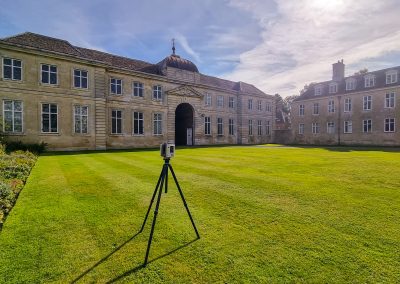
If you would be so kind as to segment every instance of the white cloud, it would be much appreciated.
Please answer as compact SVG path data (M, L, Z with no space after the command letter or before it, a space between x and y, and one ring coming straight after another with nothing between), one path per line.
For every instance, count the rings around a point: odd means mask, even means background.
M273 16L267 7L263 8L265 1L259 0L234 0L231 4L251 13L258 21L263 30L262 35L263 41L252 49L240 55L240 64L231 72L223 76L230 79L251 82L268 93L278 92L285 96L298 93L307 82L329 80L331 76L331 64L343 58L346 64L355 66L364 60L375 58L376 65L367 67L371 70L382 67L378 58L392 51L400 51L400 7L395 0L382 1L350 0L345 1L339 0L276 0L278 14Z
M193 57L195 59L196 63L201 63L202 61L198 53L193 50L189 44L188 41L185 36L184 36L180 33L176 32L175 35L175 37L178 41L180 45L185 51L187 53Z

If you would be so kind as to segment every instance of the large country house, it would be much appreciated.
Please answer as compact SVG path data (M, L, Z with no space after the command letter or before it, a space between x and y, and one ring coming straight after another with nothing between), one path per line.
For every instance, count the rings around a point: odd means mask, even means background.
M202 74L193 63L175 54L175 47L172 54L156 64L114 55L90 49L74 46L67 41L27 32L0 40L1 77L0 84L1 115L2 131L8 135L8 139L30 143L47 142L49 149L60 150L127 148L156 146L165 141L174 142L178 145L249 144L273 142L275 105L273 96L267 95L252 85L242 82L234 82Z
M377 145L400 146L400 132L397 124L400 120L400 107L397 101L400 93L399 66L381 70L345 77L345 66L342 60L333 64L333 73L332 80L313 84L292 104L292 120L293 142L299 144L309 144L326 145L330 144L341 145Z

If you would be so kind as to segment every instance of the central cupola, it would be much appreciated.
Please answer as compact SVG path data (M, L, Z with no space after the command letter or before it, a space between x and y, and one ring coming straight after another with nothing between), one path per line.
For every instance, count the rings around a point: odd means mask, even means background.
M199 73L197 66L192 62L189 60L182 58L178 55L176 55L175 50L175 46L174 41L173 39L172 53L171 55L165 58L157 64L161 70L165 70L168 67L184 70L192 72Z

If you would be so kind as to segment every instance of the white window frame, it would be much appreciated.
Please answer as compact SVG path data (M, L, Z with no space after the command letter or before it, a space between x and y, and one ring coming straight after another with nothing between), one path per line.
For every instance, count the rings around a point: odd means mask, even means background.
M299 116L304 116L305 114L305 105L304 104L300 104L299 107Z
M258 120L257 123L257 134L258 136L262 136L262 120Z
M363 111L368 111L372 110L372 96L370 95L365 95L367 96L363 96Z
M334 100L332 99L328 101L328 113L335 113L335 107Z
M16 133L20 134L24 132L24 106L22 101L18 100L4 99L3 102L3 132L8 133ZM21 113L21 131L16 131L15 128L15 113ZM11 131L7 130L6 129L6 112L11 112L12 127ZM16 111L15 108L15 103L18 102L21 104L21 111ZM5 106L6 104L6 102L11 102L11 110L6 110Z
M212 106L212 98L211 94L207 93L206 92L205 99L205 106Z
M384 123L384 132L387 133L394 133L395 131L395 118L391 117L389 118L385 118ZM387 129L387 125L389 129L388 131Z
M73 108L73 132L76 134L88 134L89 132L89 106L87 105L74 105ZM86 132L82 131L83 128L81 127L84 125L83 118L86 117ZM76 119L79 118L79 123L80 131L77 131L76 126ZM83 114L83 108L86 108L86 114ZM79 108L79 113L76 112L77 108Z
M221 117L217 117L217 135L222 136L224 134L223 127L223 118Z
M144 125L144 112L135 110L132 113L132 122L133 120L132 127L132 134L135 136L144 136L145 132ZM136 119L136 115L137 113L137 117ZM141 124L141 128L140 126ZM141 130L143 131L140 131Z
M352 110L352 99L348 97L346 97L344 101L344 112L351 112Z
M335 122L330 121L328 122L327 123L327 133L330 134L334 134L335 132Z
M79 69L75 68L74 70L73 68L73 83L72 83L74 88L83 89L89 89L89 73L87 70ZM75 83L75 78L78 78L79 80L79 86L76 86ZM82 87L83 78L84 79L86 79L86 87ZM75 75L75 71L79 72L79 75ZM83 74L84 71L86 74L86 78Z
M350 78L345 81L346 85L346 91L348 91L355 90L356 86L356 80L354 78Z
M23 80L23 64L22 60L13 58L5 57L3 57L3 62L2 60L3 65L2 72L2 77L4 80L21 81ZM11 78L6 78L5 75L5 67L7 66L11 68ZM20 79L16 79L14 75L15 69L20 69L21 78ZM15 61L19 61L20 62L20 66L15 66ZM11 60L11 65L5 63L5 60Z
M386 72L386 84L392 84L397 83L398 79L398 71L396 70L391 70Z
M229 121L229 135L235 135L235 124L234 119L230 118Z
M372 119L366 119L362 121L362 125L363 133L371 133L372 131ZM365 128L366 127L368 128Z
M229 97L229 108L231 109L235 109L236 108L235 105L235 97Z
M115 95L122 95L123 91L123 80L118 78L112 77L110 79L110 94ZM112 87L115 86L115 92L112 91ZM118 92L118 85L120 88L120 92Z
M59 114L59 109L58 104L54 103L41 103L41 126L40 124L41 129L41 133L46 134L55 134L59 133L59 118L58 120ZM49 116L49 131L43 131L43 116L44 114L48 114ZM56 114L57 127L56 131L51 131L52 118L51 114ZM43 105L47 105L45 104L49 105L49 112L44 113L43 110ZM57 109L57 112L55 113L51 113L51 105L56 105Z
M364 87L367 88L374 87L376 82L376 76L371 74L367 74L369 75L364 76Z
M163 99L163 89L161 85L153 85L153 97L152 95L153 100L160 101L164 100Z
M132 81L132 93L133 97L138 98L143 98L144 96L144 83L138 81L134 81L133 83Z
M269 136L271 135L271 124L269 120L267 121L266 122L266 126L265 124L266 130L266 135Z
M163 113L159 112L155 112L157 113L153 113L153 135L154 135L158 136L163 135Z
M319 123L315 123L315 122L311 124L312 128L312 134L319 134L320 132L320 128Z
M272 110L271 104L268 102L266 104L266 110L267 112L271 112Z
M386 93L385 98L385 108L394 108L395 106L395 99L396 95L395 92L389 92L391 93Z
M305 124L304 123L300 123L298 126L298 134L303 135L304 135L304 130Z
M343 130L345 134L351 134L352 132L352 121L344 121L344 126Z
M48 64L42 63L40 66L40 80L41 84L50 85L54 86L58 85L58 69L57 65ZM51 74L56 74L56 81L55 83L51 83ZM48 74L47 75L48 83L44 82L43 81L43 74L44 72ZM43 71L43 66L48 66L49 68L49 70L48 71L44 70ZM56 69L56 71L51 71L51 67L55 67Z
M248 110L252 110L253 108L253 100L252 99L248 99Z
M319 115L320 114L319 107L319 103L314 103L313 106L313 115Z
M211 135L211 117L209 116L205 116L204 119L204 126L205 124L204 133L206 135Z
M257 102L257 107L258 111L262 111L262 102L263 101L259 100Z
M223 108L224 106L224 97L222 95L218 95L217 98L217 108Z
M251 136L253 135L253 120L249 119L251 120L248 120L248 135Z
M330 83L329 86L329 92L330 94L337 93L338 89L338 84L336 83Z
M317 96L321 95L322 93L322 86L320 85L318 85L314 87L314 95Z
M123 110L119 109L112 109L111 112L111 134L116 135L122 135L123 133ZM120 122L120 132L118 132L118 122ZM115 126L115 127L115 131L113 131L113 126ZM118 112L120 115L120 117L118 117ZM115 125L114 124L114 118L115 120ZM114 117L114 113L115 111L115 115Z

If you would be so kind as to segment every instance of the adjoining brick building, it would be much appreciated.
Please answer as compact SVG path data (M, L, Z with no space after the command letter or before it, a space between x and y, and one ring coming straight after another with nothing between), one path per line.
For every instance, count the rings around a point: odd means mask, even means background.
M332 80L313 84L299 97L292 103L292 120L293 142L299 144L334 145L377 145L400 146L400 132L397 124L400 120L400 108L397 101L400 91L400 82L399 78L400 66L396 67L345 77L345 66L342 60L333 64L333 73Z
M172 54L156 64L149 63L72 45L67 41L32 33L24 33L0 40L0 51L1 67L0 90L2 130L8 135L9 139L29 143L47 142L49 149L66 150L123 148L156 146L165 141L174 142L179 145L241 144L270 143L274 140L273 132L275 121L275 104L274 97L264 93L252 85L242 82L235 82L201 74L193 63L176 55L174 47Z

